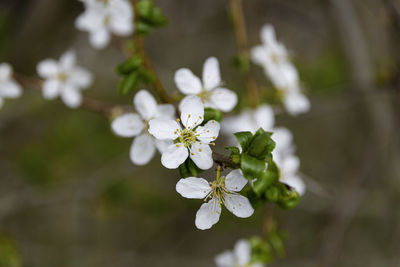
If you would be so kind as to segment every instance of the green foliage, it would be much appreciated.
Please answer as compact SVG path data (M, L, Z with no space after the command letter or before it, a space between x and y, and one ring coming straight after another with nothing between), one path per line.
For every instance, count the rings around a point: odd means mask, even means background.
M119 94L123 95L127 95L135 91L139 82L139 74L138 72L134 72L124 77L120 80L118 87L118 90Z
M130 74L139 68L142 64L142 60L140 56L136 55L132 57L124 61L124 62L117 66L116 71L119 75L128 75Z
M147 35L153 32L157 28L166 26L168 24L168 20L159 7L155 6L153 0L142 0L136 4L136 11L138 18L136 24L136 32L142 35Z
M251 63L249 58L247 55L241 54L239 54L235 56L232 61L234 67L238 69L240 72L245 73L249 72L250 70Z
M220 122L222 121L222 116L223 116L221 111L211 108L205 108L204 111L204 120L202 124L206 124L208 121L213 120Z
M243 151L245 151L247 148L248 144L249 144L251 139L253 136L254 135L250 132L238 132L234 134L240 145Z
M19 253L13 241L12 241L4 235L0 235L0 266L3 267L18 267L22 266L21 258Z
M264 240L257 236L250 238L251 254L251 263L261 263L266 264L272 262L273 258L274 258L271 246Z
M195 177L200 173L203 171L199 168L197 166L189 157L186 161L179 166L179 171L182 178L191 177Z

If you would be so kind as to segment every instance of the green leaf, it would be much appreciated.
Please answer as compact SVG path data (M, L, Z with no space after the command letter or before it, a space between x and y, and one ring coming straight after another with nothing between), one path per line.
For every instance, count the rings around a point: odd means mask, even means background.
M251 66L249 57L248 56L243 54L239 54L234 57L232 61L233 62L233 66L237 68L241 73L246 73L250 71L250 66Z
M153 27L150 23L143 21L138 21L136 24L136 31L138 34L145 35L149 35L154 29L154 25Z
M277 186L273 185L268 188L267 189L265 193L266 198L271 202L277 202L279 200L280 192L279 188Z
M243 153L244 152L246 151L249 144L253 136L254 135L250 132L246 131L247 132L238 132L234 134L235 136L242 148Z
M136 55L128 59L122 63L116 68L116 72L121 75L128 75L139 68L142 64L142 60L140 56Z
M190 177L191 175L191 174L186 164L186 162L182 163L178 168L180 173L180 175L182 178Z
M152 14L152 9L153 11L154 4L152 0L142 0L136 4L136 10L139 15L145 18L149 18Z
M197 166L189 157L186 161L179 166L179 170L182 178L190 177L193 176L195 177L204 170L202 170L199 168Z
M155 7L152 11L151 18L151 22L152 22L154 26L161 27L166 26L168 23L168 19L162 12L161 8L157 7Z
M280 188L282 188L280 197L277 203L282 209L288 210L294 208L299 203L300 199L300 195L293 189L287 187L286 185L282 184L281 183L282 187Z
M150 84L154 82L155 78L155 76L153 72L149 71L144 68L140 68L138 72L139 72L140 78L144 83Z
M265 160L266 158L272 151L275 147L275 143L271 138L272 133L268 132L265 132L261 127L256 133L251 140L249 145L248 146L247 152L248 154L261 160Z
M273 255L272 250L269 244L259 237L257 236L258 237L253 237L248 241L250 241L251 251L251 262L252 264L259 263L267 264L271 262L273 259Z
M258 179L253 184L253 189L255 193L259 196L261 196L266 191L268 187L279 179L279 170L274 162L271 161L268 165L268 166L267 170L263 172L257 177Z
M242 154L241 157L241 171L242 169L244 175L247 179L251 179L258 178L262 174L266 167L266 163L265 162L246 154Z
M204 111L204 120L202 124L206 124L208 121L213 120L220 122L222 121L222 112L218 110L211 108L205 108Z
M139 74L136 72L122 78L119 84L118 89L119 94L124 95L126 95L132 93L135 89L138 83L139 79Z
M226 147L224 148L230 151L230 156L236 155L240 155L240 149L237 147Z
M254 209L255 209L262 206L265 202L265 199L256 195L252 188L248 187L242 191L242 194L247 197L251 204Z

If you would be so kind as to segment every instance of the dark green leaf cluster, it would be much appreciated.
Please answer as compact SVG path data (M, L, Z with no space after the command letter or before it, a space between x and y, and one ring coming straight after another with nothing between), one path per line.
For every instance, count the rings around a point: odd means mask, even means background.
M166 26L168 23L168 19L163 13L160 7L155 6L153 0L142 0L136 4L136 12L137 16L136 27L136 32L143 35L147 35L153 32L155 28Z
M254 135L250 132L242 132L234 133L242 149L241 153L237 147L227 147L230 151L232 160L236 163L240 163L240 167L245 177L251 181L255 180L252 184L252 188L246 191L248 197L254 207L261 206L264 202L269 201L275 203L280 207L284 209L289 209L297 205L300 197L299 197L298 193L288 186L280 182L279 183L280 172L278 167L273 160L271 153L275 147L275 143L271 138L272 132L265 132L261 127Z
M149 72L143 65L143 59L138 55L134 55L117 66L116 70L117 74L121 75L122 77L118 86L118 90L119 94L123 95L127 95L134 92L138 87L139 81L147 84L153 83L155 78L153 73Z

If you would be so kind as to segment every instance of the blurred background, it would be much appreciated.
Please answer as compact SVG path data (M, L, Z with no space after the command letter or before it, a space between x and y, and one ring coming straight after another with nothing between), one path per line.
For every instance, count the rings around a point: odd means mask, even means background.
M275 210L274 215L282 230L287 232L286 255L268 266L344 266L400 266L400 213L397 208L400 201L400 0L243 0L250 46L260 43L259 31L264 23L274 24L279 40L287 46L300 73L304 89L311 100L312 108L308 114L293 117L283 114L277 115L277 125L289 128L293 133L308 191L297 207L290 211ZM193 224L200 201L184 199L175 192L175 185L179 177L178 171L163 168L157 155L149 165L142 167L134 166L129 159L131 140L118 137L111 132L109 122L97 114L82 110L70 110L59 100L45 101L39 92L26 89L22 98L7 101L0 112L0 267L63 267L188 266L195 267L214 266L214 255L232 247L237 239L261 234L264 209L259 209L251 219L238 219L224 209L219 223L208 231L198 231ZM87 33L74 29L74 20L84 10L81 2L73 0L0 0L0 61L11 62L16 72L34 76L36 64L46 57L58 58L66 49L75 48L80 64L94 72L95 82L85 95L111 103L131 104L133 96L119 97L116 90L118 78L113 69L124 59L117 47L112 45L100 52L90 48ZM222 76L228 87L243 95L243 84L232 63L232 57L238 53L227 0L155 0L169 18L169 25L146 38L145 46L164 85L173 93L177 90L173 82L173 74L179 67L189 67L200 76L203 61L209 56L217 56L220 61ZM255 73L260 84L268 85L261 69L255 66Z

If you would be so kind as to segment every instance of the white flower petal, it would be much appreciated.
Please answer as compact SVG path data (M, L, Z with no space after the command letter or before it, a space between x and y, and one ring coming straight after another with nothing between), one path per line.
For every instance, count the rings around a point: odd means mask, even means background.
M213 166L212 151L209 145L207 144L202 144L199 142L195 142L190 148L190 157L196 165L198 167L203 170L207 170Z
M218 137L220 129L220 125L217 121L211 120L204 125L205 126L200 126L196 128L197 139L207 144L212 142Z
M75 86L79 88L86 88L90 86L92 82L92 76L91 72L86 69L82 67L76 66L69 72L68 78L68 82Z
M133 18L128 18L117 16L112 16L112 17L109 21L109 26L112 32L117 35L122 36L128 36L132 34L134 29Z
M157 108L156 118L169 119L174 119L176 114L175 113L175 108L173 105L169 104L160 104L162 105L158 105Z
M1 97L10 98L18 98L22 93L22 89L20 85L19 84L15 82L10 80L11 81L0 82L0 95Z
M205 90L211 90L217 87L221 84L221 79L220 74L219 63L216 57L210 57L208 58L207 58L203 66L203 74L202 78Z
M142 117L145 120L149 120L155 116L157 112L157 104L155 99L154 98L148 91L144 90L139 90L141 91L137 92L134 98L134 103L135 107L138 112Z
M209 229L215 224L219 221L220 216L221 212L221 207L216 198L213 198L207 203L202 204L200 208L196 214L195 224L198 229L203 230Z
M273 128L275 120L274 116L274 112L272 108L268 105L261 105L253 114L255 120L257 125L257 129L256 130L261 127L262 128L266 131L271 131Z
M235 244L234 251L235 258L237 259L237 263L241 266L245 266L246 265L250 262L251 256L251 247L248 241L244 239L241 239Z
M265 47L263 45L259 45L254 47L251 49L251 59L253 62L254 63L259 65L264 66L269 60L268 54Z
M203 122L204 118L204 105L200 99L196 96L186 96L180 103L179 107L181 114L181 121L183 125L187 128L191 128L192 129Z
M45 78L50 78L56 76L59 70L58 64L57 61L56 61L52 59L48 59L41 61L37 66L37 72L40 77Z
M238 217L242 218L246 218L251 216L254 212L254 210L249 201L247 198L239 194L234 193L236 194L225 194L224 198L225 202L225 205L228 210Z
M279 166L285 174L296 174L300 166L300 161L298 157L293 155L288 155L283 157L282 164L283 165Z
M75 66L76 60L76 55L74 51L73 50L69 50L62 54L59 61L60 67L65 71L73 70L71 69Z
M142 132L143 128L144 130L144 125L142 120L138 114L132 113L126 113L114 119L111 125L112 130L118 135L124 137L132 137L137 135Z
M12 71L12 66L7 63L1 63L0 66L0 81L7 81L11 77Z
M81 105L82 101L82 97L81 92L77 89L73 87L69 86L64 86L64 88L60 91L62 101L69 107L72 108L76 108Z
M158 139L162 140L169 139L173 140L179 137L180 132L181 128L178 122L174 120L156 119L151 119L149 123L149 133L151 134Z
M57 97L60 93L60 91L61 85L57 79L49 79L44 82L43 87L42 93L44 98L47 99L53 99Z
M96 29L95 31L91 31L89 35L90 42L93 47L97 49L102 49L106 47L110 41L110 34L108 30L106 28L102 27L103 28Z
M194 95L200 93L202 89L202 85L200 79L192 73L192 71L186 68L181 68L175 72L174 80L175 80L176 85L181 92L186 95Z
M155 153L156 147L155 149L154 139L146 133L141 135L140 135L134 139L130 152L130 157L132 162L137 165L144 165L148 163L153 157Z
M292 153L294 152L293 141L293 135L289 129L282 127L278 127L273 130L272 140L273 138L274 142L275 140L276 146L273 152L278 154L285 153Z
M155 139L154 141L156 146L158 150L161 154L167 149L167 147L173 144L173 141L171 140L163 140Z
M236 169L234 170L233 170L227 175L225 180L226 188L230 191L238 192L242 190L245 185L247 184L248 180L245 178L244 177L242 172L241 169Z
M214 90L213 90L210 98L211 106L224 112L228 112L230 111L236 106L237 102L237 97L236 93L232 91L225 88L218 88Z
M310 103L307 97L300 93L290 93L285 97L284 102L285 107L290 114L293 115L298 115L298 114L307 112L310 108Z
M215 262L217 266L218 267L233 267L235 263L234 257L233 253L229 251L226 251L222 253L217 255L215 258Z
M193 199L202 199L204 198L210 193L211 189L210 185L209 185L208 181L202 178L193 177L190 177L186 178L180 179L176 185L176 191L181 195L186 198Z
M273 45L277 42L276 39L275 31L273 26L269 24L267 24L263 26L260 32L262 42L267 45Z
M189 153L187 148L181 143L176 143L178 144L173 144L167 147L167 148L163 153L161 159L162 165L167 168L170 169L175 169L179 167L187 158Z
M280 180L282 182L288 185L298 192L300 196L304 195L304 194L306 190L306 186L303 180L297 175L292 175L290 176L282 176Z

